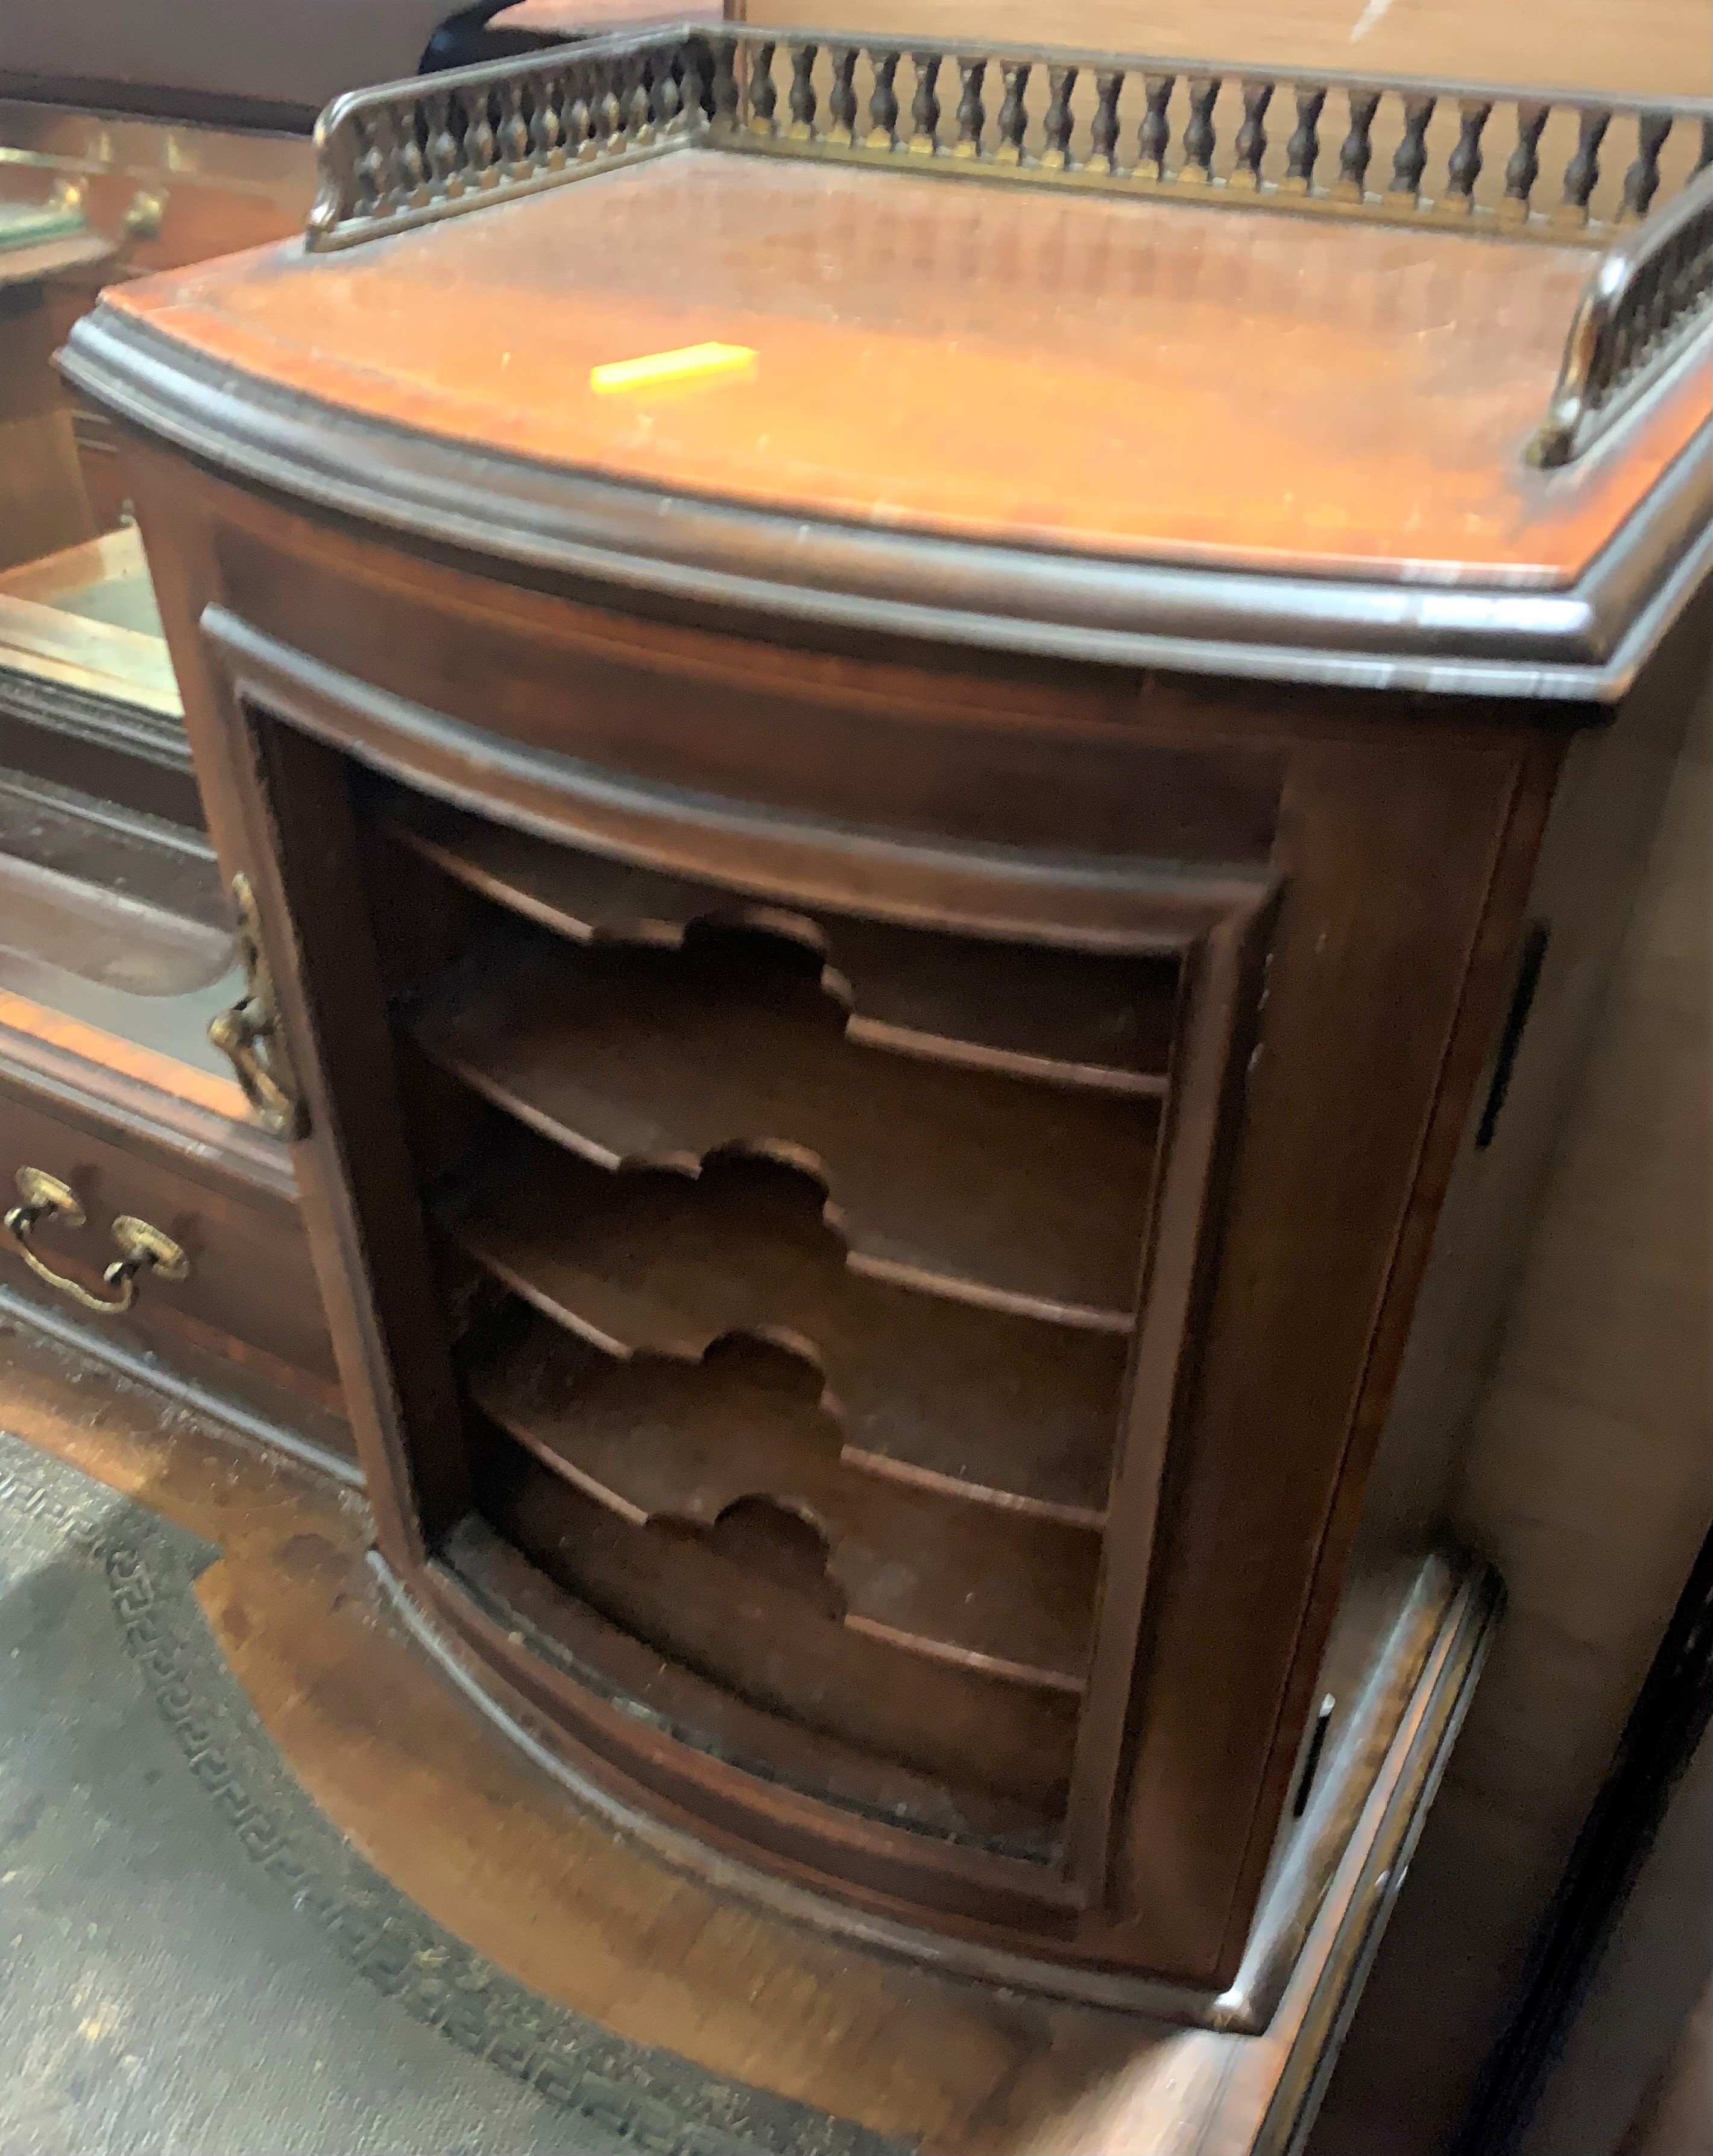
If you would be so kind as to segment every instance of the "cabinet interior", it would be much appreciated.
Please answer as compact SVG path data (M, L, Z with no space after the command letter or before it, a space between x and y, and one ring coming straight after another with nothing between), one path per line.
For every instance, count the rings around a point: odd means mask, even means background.
M1182 986L1177 956L1005 940L784 904L582 851L372 780L359 788L367 882L386 956L401 1100L454 1356L476 1503L436 1554L544 1654L695 1746L822 1799L928 1833L1049 1861L1056 1857L1095 1640L1104 1550Z

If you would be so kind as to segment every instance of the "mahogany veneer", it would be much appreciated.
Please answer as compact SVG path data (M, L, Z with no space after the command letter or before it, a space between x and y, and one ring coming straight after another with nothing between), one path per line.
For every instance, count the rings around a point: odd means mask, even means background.
M1478 1563L1433 1555L1470 1251L1519 1201L1546 1125L1505 1111L1519 1057L1570 1054L1560 1010L1625 896L1709 639L1706 298L1713 285L1713 177L1683 179L1667 141L1709 115L1624 113L1639 148L1611 199L1595 187L1607 114L1569 113L1590 160L1552 209L1534 198L1544 104L1505 103L1516 146L1479 187L1491 100L1446 92L1459 131L1430 141L1423 85L1251 80L1074 54L992 54L687 27L345 100L331 112L308 240L118 293L72 340L68 370L122 423L222 862L252 891L260 944L239 1060L290 1129L387 1568L428 1637L505 1712L548 1719L630 1829L811 1918L993 1977L1242 2027L1265 2020L1396 1730L1444 1758L1496 1599ZM590 367L707 341L751 346L749 371L607 397ZM1364 184L1382 100L1402 131L1387 190ZM1274 88L1297 107L1282 171L1264 125Z

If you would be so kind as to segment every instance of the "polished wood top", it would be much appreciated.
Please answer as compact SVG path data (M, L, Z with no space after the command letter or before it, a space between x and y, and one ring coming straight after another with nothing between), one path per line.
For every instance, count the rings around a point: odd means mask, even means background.
M1350 571L1418 581L1557 586L1575 580L1713 408L1713 375L1690 367L1634 423L1564 473L1531 470L1523 450L1547 406L1567 324L1594 260L1587 251L1142 201L1127 202L686 151L537 196L315 258L294 244L126 287L111 303L223 364L373 419L654 487L860 522L1137 558ZM594 394L591 367L708 341L754 347L754 369L625 394Z

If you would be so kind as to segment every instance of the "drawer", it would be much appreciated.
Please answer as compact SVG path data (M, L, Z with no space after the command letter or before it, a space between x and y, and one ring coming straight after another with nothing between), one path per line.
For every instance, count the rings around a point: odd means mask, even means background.
M337 1373L303 1224L292 1197L250 1181L229 1164L202 1162L115 1122L102 1129L85 1108L34 1098L9 1083L0 1086L0 1182L8 1209L18 1201L18 1171L32 1168L69 1188L85 1217L80 1227L47 1212L23 1227L30 1253L62 1286L30 1266L16 1227L0 1236L0 1280L44 1309L76 1320L94 1346L215 1372L231 1368L233 1389L254 1392L253 1379L304 1404L320 1436L329 1417L343 1417ZM151 1267L137 1275L130 1308L110 1313L90 1307L75 1291L105 1302L115 1297L103 1273L121 1255L114 1224L127 1216L156 1229L182 1250L186 1270L176 1280Z

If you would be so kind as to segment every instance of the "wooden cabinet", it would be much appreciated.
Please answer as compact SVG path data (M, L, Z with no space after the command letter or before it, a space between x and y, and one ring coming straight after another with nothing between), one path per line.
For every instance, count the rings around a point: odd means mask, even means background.
M345 102L331 116L310 244L128 289L76 331L67 368L121 424L222 863L252 889L271 982L253 1011L255 1050L290 1099L306 1213L387 1568L424 1636L496 1706L562 1745L592 1800L687 1861L813 1917L992 1978L1239 2027L1265 2020L1387 1748L1413 1727L1415 1802L1431 1791L1496 1602L1480 1563L1435 1543L1457 1283L1481 1269L1438 1221L1475 1223L1540 1133L1505 1097L1531 1001L1554 1002L1623 896L1707 643L1705 331L1713 181L1673 187L1614 259L1623 292L1671 260L1674 300L1638 300L1623 395L1552 375L1617 200L1555 223L1515 158L1478 194L1483 106L1427 197L1422 88L1290 87L1362 134L1397 120L1414 192L1316 181L1314 136L1274 177L1259 98L1216 170L1219 85L1019 56L960 55L827 44L731 28L633 38ZM1612 116L1654 163L1623 202L1646 211L1674 152L1651 119ZM664 352L676 377L608 393L602 367ZM1382 1437L1408 1348L1411 1411Z

